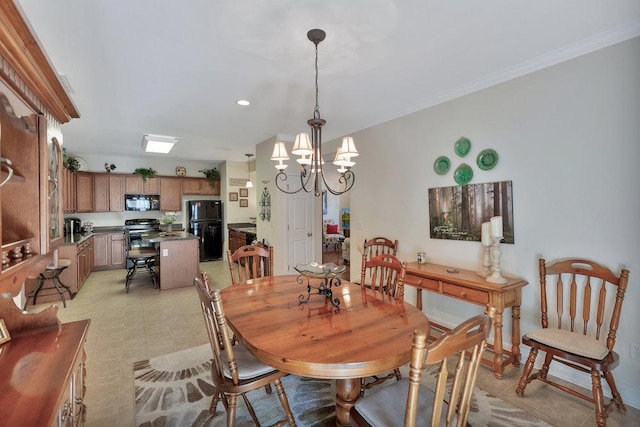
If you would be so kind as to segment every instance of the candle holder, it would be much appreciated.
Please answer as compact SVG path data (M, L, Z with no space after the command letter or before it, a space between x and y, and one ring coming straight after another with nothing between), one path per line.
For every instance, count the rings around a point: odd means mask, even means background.
M501 255L500 244L502 237L492 237L493 241L493 245L491 251L491 274L486 279L487 281L492 283L503 284L507 283L507 279L501 276L500 259Z
M491 273L491 265L492 267L491 258L491 246L483 246L483 253L484 251L483 260L483 264L482 262L483 267L482 271L477 272L478 275L482 277L488 277Z

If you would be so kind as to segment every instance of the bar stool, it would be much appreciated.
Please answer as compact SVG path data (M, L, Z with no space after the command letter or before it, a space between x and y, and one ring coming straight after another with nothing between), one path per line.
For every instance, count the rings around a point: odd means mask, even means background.
M66 308L66 303L64 293L68 291L70 299L74 296L71 292L68 286L64 285L60 280L59 277L63 270L71 265L71 260L63 258L58 260L58 265L49 264L44 271L39 274L36 286L27 296L23 309L25 311L30 298L33 298L33 304L35 305L38 294L43 290L55 289L55 292L48 293L42 295L53 295L57 293L61 298L64 307ZM44 287L45 280L51 280L54 286Z

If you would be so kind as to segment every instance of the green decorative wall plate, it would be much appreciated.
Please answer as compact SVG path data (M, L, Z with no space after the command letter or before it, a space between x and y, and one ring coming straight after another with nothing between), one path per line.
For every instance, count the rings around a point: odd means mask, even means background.
M477 164L480 169L485 170L489 170L493 168L497 163L499 158L498 154L495 150L491 149L486 149L481 151L477 157Z
M458 139L454 145L454 152L460 157L464 157L469 152L471 147L471 143L469 139L465 137L462 137Z
M454 174L454 179L457 184L463 186L468 184L472 180L473 176L473 171L471 167L463 162L455 171Z
M447 173L450 169L450 161L448 157L444 156L439 156L436 160L434 164L434 168L435 172L439 175L443 175Z

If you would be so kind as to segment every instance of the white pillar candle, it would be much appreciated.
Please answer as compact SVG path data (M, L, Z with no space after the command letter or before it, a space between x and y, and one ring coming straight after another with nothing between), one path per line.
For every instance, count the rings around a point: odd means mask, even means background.
M500 216L495 216L490 219L491 227L491 236L497 238L502 238L503 236L503 224L502 217Z
M483 246L487 247L492 245L491 238L491 224L490 222L486 222L482 224L481 242Z

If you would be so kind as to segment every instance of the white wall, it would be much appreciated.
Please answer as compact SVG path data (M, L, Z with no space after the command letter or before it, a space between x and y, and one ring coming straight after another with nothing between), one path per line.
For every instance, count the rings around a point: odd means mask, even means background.
M474 167L473 183L512 180L516 244L502 246L503 274L522 276L531 284L523 289L521 329L525 332L539 326L539 302L537 285L537 261L540 256L548 259L582 257L600 261L618 273L621 268L630 268L630 281L624 304L616 348L621 358L621 365L613 372L626 404L640 408L640 361L629 358L629 342L639 343L640 304L640 193L637 174L640 166L640 37L354 134L360 154L354 169L358 179L351 193L351 278L359 277L360 259L356 243L376 234L399 240L399 258L413 261L418 250L427 251L428 261L472 269L481 269L481 243L429 239L428 188L456 185L451 172L441 177L434 172L433 163L438 156L446 154L452 161L452 171L463 161ZM483 308L424 292L424 311L431 317L451 326L478 312ZM474 162L478 153L485 148L494 148L501 157L496 167L489 171L481 171ZM472 141L471 151L463 160L455 155L452 144L462 135ZM590 389L590 376L552 368L554 372ZM414 303L416 295L408 290L407 299ZM524 358L529 349L523 346Z

